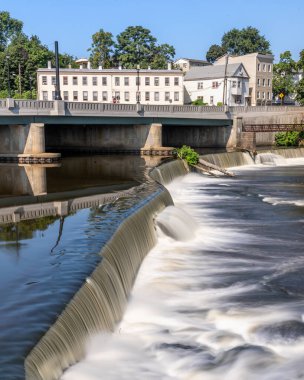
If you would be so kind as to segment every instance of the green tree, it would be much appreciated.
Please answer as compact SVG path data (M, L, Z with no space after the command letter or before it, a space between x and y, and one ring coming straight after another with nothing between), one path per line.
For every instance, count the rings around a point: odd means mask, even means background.
M97 68L101 63L104 68L110 68L112 65L112 59L114 43L113 37L112 33L104 31L105 30L101 29L99 31L92 35L92 43L91 47L87 50L91 52L90 56L90 60L93 68Z
M22 32L23 24L22 22L16 19L10 17L10 16L9 12L4 11L0 11L0 52L3 52L9 44L12 39Z
M237 29L235 28L229 31L224 34L221 41L221 45L211 45L207 53L206 58L209 62L213 63L217 58L226 53L233 55L243 55L257 52L263 54L271 53L269 40L268 42L265 37L260 34L259 30L251 26L241 29Z
M214 45L211 45L206 55L206 60L211 63L213 63L220 57L227 53L227 51L221 46L216 44L212 44Z
M295 87L296 97L297 102L302 106L304 106L304 78L302 78L297 84Z
M291 51L286 51L280 55L280 59L278 63L273 65L273 93L275 96L281 93L284 94L284 97L295 92L295 86L293 76L297 66L296 62L292 58ZM282 102L285 102L283 97Z
M149 29L144 28L141 26L130 26L117 36L117 42L115 46L115 54L114 54L116 63L120 63L123 67L130 68L136 68L137 64L144 68L150 66L154 68L165 68L168 60L173 58L175 54L175 51L173 47L167 44L161 45L157 45L157 39L153 37Z

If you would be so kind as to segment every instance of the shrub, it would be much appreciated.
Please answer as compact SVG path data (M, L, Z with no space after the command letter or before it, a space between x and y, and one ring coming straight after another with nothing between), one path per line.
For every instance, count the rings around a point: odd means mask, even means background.
M204 106L208 105L208 103L204 103L202 99L197 99L191 103L193 104L191 105Z
M199 161L199 154L196 152L191 148L189 146L183 145L181 148L175 149L174 154L181 159L185 159L189 165L196 165Z
M275 142L277 146L297 146L301 143L304 138L304 132L291 131L289 132L280 132L276 134L275 138Z
M223 106L223 103L221 102L217 102L217 106Z

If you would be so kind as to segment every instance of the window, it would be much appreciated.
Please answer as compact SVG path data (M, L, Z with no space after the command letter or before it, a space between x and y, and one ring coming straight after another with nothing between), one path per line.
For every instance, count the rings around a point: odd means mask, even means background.
M102 77L102 85L105 86L107 85L107 77Z
M140 78L138 75L136 78L136 85L139 86L140 86Z
M125 86L129 86L129 77L124 77L124 84Z
M197 99L201 99L203 103L204 97L202 96L198 96Z
M260 63L258 63L257 68L258 71L261 71L261 67Z
M183 63L183 67L186 68L187 68L187 63Z
M272 80L268 79L268 87L271 87L271 81Z
M262 81L263 85L264 88L266 84L266 82L265 77Z
M145 92L145 99L146 101L150 101L150 92Z
M118 102L120 99L120 92L119 91L115 91L115 97Z
M165 77L165 86L169 86L170 84L170 78L169 77Z
M265 92L262 93L262 98L265 99Z
M130 101L130 93L129 92L125 92L124 95L124 100L126 101Z
M160 97L159 99L159 92L155 92L154 95L154 101L159 101Z
M42 99L44 100L48 100L48 92L47 91L43 91L42 94Z
M141 92L136 92L136 99L137 101L141 101Z
M214 97L212 96L210 96L210 105L213 105L214 103Z
M73 85L78 85L78 77L74 76L73 79Z
M232 81L232 88L236 88L236 81Z
M69 99L68 91L64 91L63 94L63 99L64 101L68 101Z
M47 76L42 76L42 85L47 85Z
M83 101L88 101L88 91L83 91Z
M93 101L98 101L98 92L97 91L93 91Z
M63 85L68 85L68 77L67 76L63 76Z
M203 82L198 82L197 85L197 89L203 89Z
M87 85L88 84L86 75L85 77L82 77L82 85Z
M257 99L260 99L260 91L257 91Z
M115 77L115 86L120 86L120 77Z
M73 101L78 101L78 91L73 91Z
M266 64L263 64L263 70L265 73L266 69Z
M154 84L155 86L159 86L159 77L155 77L154 80Z
M145 77L145 85L148 86L150 85L150 77Z
M267 99L270 100L271 99L270 94L270 92L267 92Z
M55 100L55 91L52 91L52 100Z
M179 101L179 92L174 92L174 101Z
M216 82L212 82L212 88L215 89L213 88L218 88L219 86L219 82L215 81Z
M108 100L108 96L107 91L103 91L102 94L102 99L103 101L107 101Z
M56 85L56 78L57 77L53 76L51 78L51 83L52 85Z
M93 86L97 86L98 82L98 81L97 77L92 77L92 84Z
M175 86L179 86L179 78L178 77L174 77L174 84Z
M271 64L268 64L268 72L271 72Z
M170 99L170 92L165 92L165 101L169 101Z
M260 78L258 78L257 81L257 85L260 86Z
M241 88L241 81L238 80L238 88Z

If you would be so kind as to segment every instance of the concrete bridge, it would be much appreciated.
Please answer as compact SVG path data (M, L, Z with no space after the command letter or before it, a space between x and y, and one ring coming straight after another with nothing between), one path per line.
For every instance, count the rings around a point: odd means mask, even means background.
M304 124L304 107L282 107L278 106L266 107L236 107L156 105L91 103L2 99L0 103L0 157L16 159L20 161L35 162L58 159L58 155L45 154L46 150L57 152L69 151L112 152L131 152L145 154L167 154L169 150L163 147L174 147L186 144L196 148L208 147L233 149L238 148L255 149L255 143L269 145L275 129L267 130L269 136L265 139L259 135L266 133L263 129L249 130L249 126L278 125L278 130L282 130L282 125L288 126L293 125L299 126Z

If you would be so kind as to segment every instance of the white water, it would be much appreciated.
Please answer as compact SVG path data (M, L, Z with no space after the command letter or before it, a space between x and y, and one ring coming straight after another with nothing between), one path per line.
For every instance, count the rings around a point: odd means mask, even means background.
M257 292L259 284L243 279L229 283L227 276L244 273L245 277L263 270L265 263L259 260L248 261L245 257L234 257L235 245L246 250L248 245L258 243L263 239L268 244L272 242L234 227L234 220L221 220L213 206L216 201L224 203L239 199L237 194L213 196L201 191L202 187L214 184L214 179L191 174L171 183L168 187L177 208L170 208L157 218L167 236L159 229L159 242L146 258L140 271L124 318L114 335L97 335L89 346L86 359L69 369L61 380L180 380L292 380L304 378L303 354L304 350L304 340L291 334L284 336L267 332L267 326L275 327L291 321L301 328L304 317L304 305L297 302L287 304L263 304L252 307L250 303L241 305L232 298ZM291 260L288 264L274 266L274 274L264 278L264 281L298 266L299 262ZM229 184L225 178L216 180L224 187L229 189ZM182 209L196 219L197 227L193 222ZM180 236L184 227L187 231L186 236ZM214 256L206 253L214 250ZM171 228L177 222L177 229ZM232 258L235 266L230 266Z

